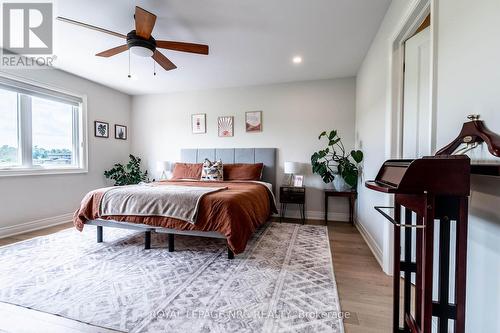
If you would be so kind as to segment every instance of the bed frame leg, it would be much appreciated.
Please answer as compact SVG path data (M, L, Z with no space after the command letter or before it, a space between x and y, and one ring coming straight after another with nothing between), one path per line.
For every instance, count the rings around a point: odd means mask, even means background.
M234 259L234 253L228 246L228 259Z
M144 246L145 250L151 249L151 231L145 231L145 244Z
M102 243L103 241L103 227L101 226L97 226L97 243Z
M168 251L170 252L174 252L175 247L174 244L174 234L168 234Z

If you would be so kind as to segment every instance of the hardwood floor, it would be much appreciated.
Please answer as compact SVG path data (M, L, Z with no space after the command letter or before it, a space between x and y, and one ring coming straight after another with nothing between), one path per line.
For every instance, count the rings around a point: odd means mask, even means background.
M346 222L329 222L328 229L335 273L342 310L350 315L344 322L346 333L379 333L391 332L392 279L384 274L370 250L355 227ZM26 333L38 332L115 332L68 319L13 305L0 302L0 332ZM52 233L71 227L73 225L69 223L6 238L0 239L1 246ZM308 224L323 224L323 222L309 220ZM287 220L287 222L297 223L297 221Z
M356 228L346 223L329 223L329 232L334 268L342 310L351 313L351 318L345 320L345 329L347 333L361 332L365 333L388 332L392 331L392 279L384 273L369 248Z

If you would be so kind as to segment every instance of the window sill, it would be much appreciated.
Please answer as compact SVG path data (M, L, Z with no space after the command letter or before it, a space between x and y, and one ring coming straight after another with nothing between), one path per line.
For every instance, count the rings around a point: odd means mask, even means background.
M28 176L51 175L73 174L77 174L88 173L88 168L53 168L49 169L39 168L29 168L31 169L23 168L12 168L10 169L0 169L0 177Z

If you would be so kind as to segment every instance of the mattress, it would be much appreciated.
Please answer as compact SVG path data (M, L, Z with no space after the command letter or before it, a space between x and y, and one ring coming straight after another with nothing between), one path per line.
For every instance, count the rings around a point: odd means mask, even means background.
M277 213L274 197L269 185L263 182L243 181L231 181L213 182L178 180L174 181L163 181L155 184L159 186L166 185L204 187L225 186L227 190L206 194L199 203L197 218L194 224L173 218L157 216L136 216L132 215L100 216L100 203L107 188L99 189L89 192L82 201L80 207L75 213L73 222L76 228L82 231L86 221L99 219L142 224L179 230L212 231L218 232L226 237L230 249L237 254L243 252L248 241L258 227L268 221L272 213Z

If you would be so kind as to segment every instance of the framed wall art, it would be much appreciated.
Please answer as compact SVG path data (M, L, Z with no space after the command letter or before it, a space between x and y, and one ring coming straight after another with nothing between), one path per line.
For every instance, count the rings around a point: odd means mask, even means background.
M105 138L109 138L109 123L100 121L94 121L94 133L95 137Z
M261 132L262 130L262 111L250 111L245 113L245 122L246 132Z
M218 136L221 137L230 137L234 136L234 117L232 116L221 116L223 117L218 117Z
M127 140L127 126L115 124L115 139L123 140Z
M304 176L302 175L295 175L294 178L294 187L301 187L303 186Z
M201 134L206 133L206 114L193 114L191 119L192 125L192 133L195 134Z

